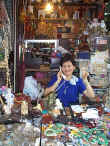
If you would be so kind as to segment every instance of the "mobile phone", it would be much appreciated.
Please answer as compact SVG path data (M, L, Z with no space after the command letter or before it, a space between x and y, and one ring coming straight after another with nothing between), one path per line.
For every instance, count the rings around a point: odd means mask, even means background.
M60 65L60 70L62 73L63 80L64 79L66 79L66 77L63 73Z

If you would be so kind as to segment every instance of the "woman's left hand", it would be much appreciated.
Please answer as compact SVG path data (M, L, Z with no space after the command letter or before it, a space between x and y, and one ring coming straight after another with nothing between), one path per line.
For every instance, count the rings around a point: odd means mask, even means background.
M89 74L87 71L82 71L82 76L83 80L87 80L87 78Z
M62 80L62 72L60 70L57 74L57 78L59 82Z

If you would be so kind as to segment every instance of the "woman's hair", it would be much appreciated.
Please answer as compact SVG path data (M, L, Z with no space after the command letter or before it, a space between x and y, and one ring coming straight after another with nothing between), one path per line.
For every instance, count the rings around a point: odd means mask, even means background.
M37 79L36 73L32 74L32 77L35 79Z
M60 62L61 67L65 62L70 61L75 67L76 65L76 63L73 56L71 54L67 53L63 55Z
M40 72L36 72L32 75L35 79L40 80L42 80L44 77L44 73Z

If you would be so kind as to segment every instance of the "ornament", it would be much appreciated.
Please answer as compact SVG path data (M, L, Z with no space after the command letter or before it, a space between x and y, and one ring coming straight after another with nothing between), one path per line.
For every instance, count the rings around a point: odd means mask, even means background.
M101 28L105 28L106 26L104 20L101 20L101 25L100 23Z
M52 0L53 3L57 3L57 0Z
M19 19L21 22L25 22L24 21L26 17L26 12L25 8L22 8Z
M30 5L28 7L28 13L34 14L33 13L33 7L34 6Z
M61 4L62 0L57 0L59 4L60 2Z
M69 16L67 11L65 11L64 17L65 19L69 19Z
M9 106L8 105L4 105L3 109L6 115L10 115L11 114L11 110Z
M3 24L0 20L0 28L4 27L3 26Z
M84 3L90 3L92 1L88 0L83 0Z
M36 2L40 3L42 0L36 0Z
M79 19L79 11L75 10L75 12L73 14L73 19Z
M25 115L23 116L28 115L28 102L24 101L22 101L21 108L21 115Z
M0 125L0 134L4 132L6 129L5 125L1 124Z
M96 0L91 0L92 3L96 2Z

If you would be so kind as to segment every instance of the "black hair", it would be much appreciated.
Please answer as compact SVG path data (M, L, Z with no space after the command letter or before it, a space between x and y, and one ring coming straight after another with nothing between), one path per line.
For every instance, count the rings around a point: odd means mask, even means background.
M76 63L74 59L74 56L70 55L72 54L67 53L63 55L60 62L61 67L65 62L70 61L75 67L76 65Z
M36 76L37 72L34 72L32 75L33 78L36 79L37 79L37 74Z

